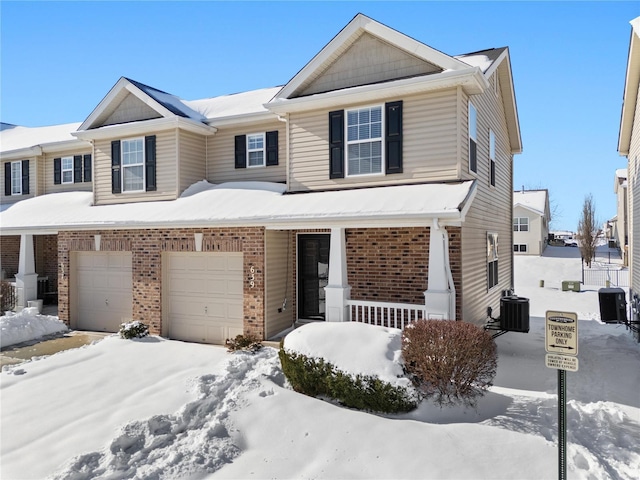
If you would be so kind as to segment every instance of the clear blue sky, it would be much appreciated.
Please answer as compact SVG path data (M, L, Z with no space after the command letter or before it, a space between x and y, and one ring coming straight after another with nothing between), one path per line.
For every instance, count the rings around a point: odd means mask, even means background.
M575 231L585 195L593 194L598 219L603 221L615 215L614 170L626 167L626 160L616 153L630 31L629 21L640 15L640 3L636 2L292 2L14 2L1 0L0 120L29 127L83 121L122 75L190 100L285 84L359 12L450 55L507 45L510 49L524 151L515 157L514 188L548 188L557 213L551 227Z

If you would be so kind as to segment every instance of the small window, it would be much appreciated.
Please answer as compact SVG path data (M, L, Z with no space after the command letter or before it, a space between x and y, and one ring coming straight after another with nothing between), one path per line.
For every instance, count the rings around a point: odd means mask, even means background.
M247 135L247 148L248 160L247 167L265 167L265 133L259 133L257 134L253 134Z
M492 288L498 284L498 234L489 232L487 234L487 273L488 289Z
M469 170L474 173L477 173L477 113L476 109L470 101L469 104L468 120L469 140Z
M529 221L528 217L515 217L513 223L513 231L516 232L520 231L521 232L525 232L529 231Z
M383 157L382 153L383 149L382 134L383 136L382 106L376 106L351 110L347 110L347 176L378 174L382 173Z
M11 163L11 195L22 195L22 161L15 161Z
M525 244L514 244L514 252L526 253L527 251L527 245Z
M73 172L74 170L74 162L73 157L63 157L61 160L61 176L63 184L72 183L74 182Z
M142 138L130 140L122 140L122 191L127 192L144 191L144 142Z
M490 171L490 185L495 187L496 181L495 177L496 173L495 170L496 160L495 162L496 157L495 136L494 132L490 128L489 133L489 149Z

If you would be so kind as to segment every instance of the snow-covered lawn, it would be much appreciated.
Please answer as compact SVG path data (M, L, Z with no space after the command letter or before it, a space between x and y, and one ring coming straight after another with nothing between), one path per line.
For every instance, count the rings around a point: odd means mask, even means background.
M68 327L55 316L43 315L39 315L36 306L23 309L20 313L6 312L0 319L0 348L35 339L51 334L68 331Z
M600 324L597 287L584 287L584 292L561 292L560 281L579 279L580 258L546 257L516 257L516 293L530 299L532 329L528 334L510 333L497 338L499 362L494 385L473 411L457 407L441 409L426 401L409 414L381 416L347 409L296 393L286 386L275 349L266 348L257 354L228 354L223 347L183 343L154 337L131 341L112 336L98 343L8 368L0 374L1 438L1 479L38 478L313 478L536 479L557 477L557 372L544 366L544 317L546 310L573 311L579 315L579 372L567 372L568 452L568 477L574 479L636 479L640 470L640 346L623 326ZM397 370L397 337L382 329L362 335L363 325L324 324L328 329L316 341L305 339L310 353L331 340L336 362L340 361L341 346L355 354L345 359L352 371L378 370L388 376ZM562 255L562 246L548 252ZM537 286L544 278L545 288Z

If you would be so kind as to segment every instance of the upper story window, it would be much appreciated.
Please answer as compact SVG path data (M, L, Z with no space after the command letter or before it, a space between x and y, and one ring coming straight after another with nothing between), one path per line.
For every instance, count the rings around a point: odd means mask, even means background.
M69 183L73 183L74 180L73 175L74 168L73 161L73 157L62 157L61 160L61 183L65 184Z
M382 173L382 161L383 157L382 140L382 106L347 110L347 176L356 175L377 174Z
M402 101L396 101L381 105L329 112L329 162L330 170L329 175L331 179L363 175L402 173L402 139L403 135L402 124Z
M112 157L111 161L112 177L112 193L151 191L156 191L156 135L140 138L111 141L111 151Z
M144 188L144 146L142 138L130 140L122 140L121 146L122 150L122 192L142 191Z
M5 196L18 195L24 195L29 194L29 160L5 162Z
M528 217L515 217L513 223L513 231L515 232L522 231L520 232L525 232L529 231L529 221Z
M239 135L235 137L235 168L247 168L271 166L278 165L278 131L271 131L267 132L256 133L245 135Z
M469 102L468 122L469 140L469 170L474 173L477 173L477 113L476 109L473 104Z
M490 289L498 284L498 234L489 232L487 234L487 273L488 289Z
M496 155L495 134L490 128L489 133L489 149L490 171L490 185L495 187L496 183Z
M253 134L247 135L247 141L248 167L261 167L265 166L265 133L259 133L257 134Z

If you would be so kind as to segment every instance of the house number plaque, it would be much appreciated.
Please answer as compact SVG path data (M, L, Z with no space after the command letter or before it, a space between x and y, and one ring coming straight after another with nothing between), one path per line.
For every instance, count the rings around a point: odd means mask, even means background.
M249 285L252 289L255 285L255 269L252 265L249 270L250 273L249 278Z

